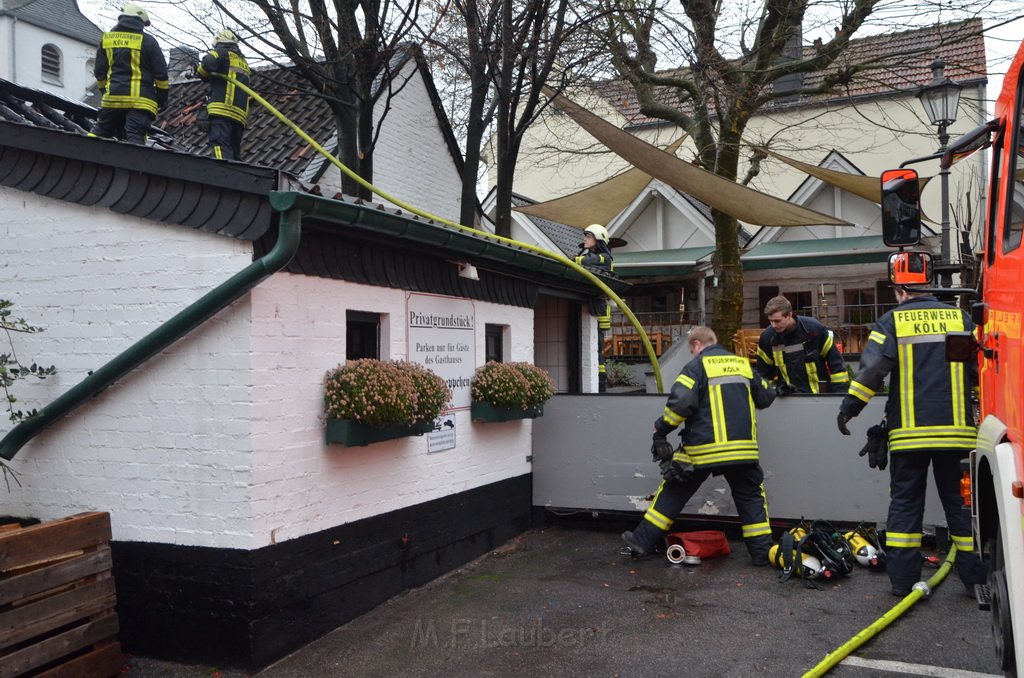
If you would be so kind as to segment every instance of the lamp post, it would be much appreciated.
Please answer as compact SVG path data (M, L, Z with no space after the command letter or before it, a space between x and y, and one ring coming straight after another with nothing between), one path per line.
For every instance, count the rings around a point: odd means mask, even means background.
M944 154L947 150L949 139L947 127L956 121L962 85L951 80L944 75L944 62L937 58L931 65L933 79L931 83L923 87L917 95L923 106L931 124L938 127L939 153ZM940 162L941 212L941 231L940 254L942 266L939 270L941 274L941 286L946 287L951 286L950 266L951 262L949 236L949 190L948 186L949 168L945 162Z

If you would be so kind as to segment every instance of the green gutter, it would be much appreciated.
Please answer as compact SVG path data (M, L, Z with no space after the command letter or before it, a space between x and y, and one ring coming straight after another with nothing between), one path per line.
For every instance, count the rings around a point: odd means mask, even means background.
M280 214L277 241L271 251L234 275L88 376L78 384L39 411L37 415L21 422L0 440L0 458L11 460L24 445L49 426L95 396L145 362L202 324L267 278L285 267L292 259L298 249L301 233L301 214L297 211L287 211Z

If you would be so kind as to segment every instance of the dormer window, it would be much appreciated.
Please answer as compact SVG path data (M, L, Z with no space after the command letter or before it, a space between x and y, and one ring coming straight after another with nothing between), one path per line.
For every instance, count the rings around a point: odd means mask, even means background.
M62 84L62 57L60 49L54 45L49 43L42 46L41 54L41 72L43 81L56 84Z

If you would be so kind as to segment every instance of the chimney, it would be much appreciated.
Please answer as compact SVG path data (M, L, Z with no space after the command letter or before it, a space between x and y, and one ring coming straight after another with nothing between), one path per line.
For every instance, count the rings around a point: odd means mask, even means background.
M804 75L801 73L788 75L779 78L772 83L773 90L777 97L789 93L794 93L792 96L775 99L776 106L797 101L799 97L795 94L803 87ZM785 63L802 59L803 55L802 34L802 26L796 25L794 34L789 38L777 60L776 63Z
M178 83L194 79L194 71L200 60L200 51L194 48L186 45L180 45L177 47L172 47L169 54L168 71L170 83Z

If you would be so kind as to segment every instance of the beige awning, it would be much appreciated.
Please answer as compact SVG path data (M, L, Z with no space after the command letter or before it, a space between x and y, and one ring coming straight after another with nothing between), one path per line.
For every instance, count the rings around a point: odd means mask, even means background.
M847 221L793 204L725 179L678 158L623 131L545 86L542 91L562 110L599 141L635 167L677 189L694 197L715 208L748 224L770 226L851 225Z
M595 223L606 225L626 208L647 186L651 180L650 175L636 168L631 168L606 180L585 189L556 199L528 206L514 207L513 210L559 223L582 228ZM684 140L685 136L669 144L664 152L674 155Z
M754 147L770 156L840 189L863 198L872 202L880 204L881 198L880 178L853 174L825 168L793 159L762 147ZM920 186L922 190L931 177L920 177Z

